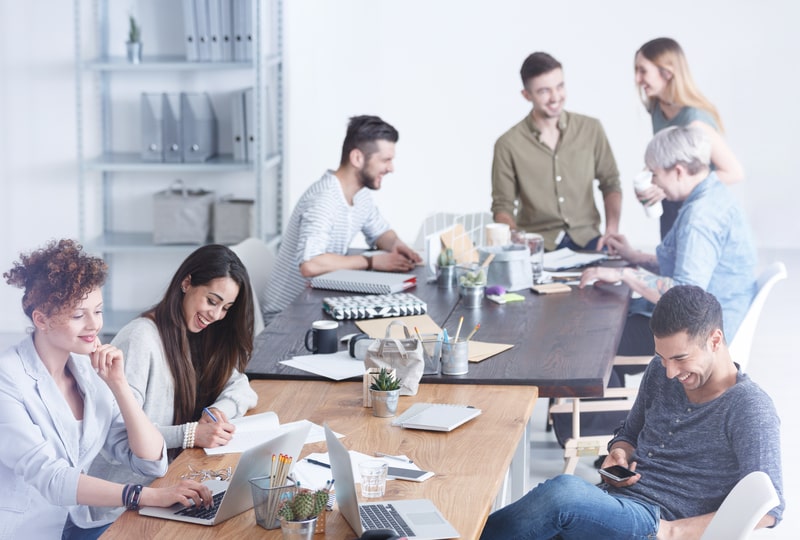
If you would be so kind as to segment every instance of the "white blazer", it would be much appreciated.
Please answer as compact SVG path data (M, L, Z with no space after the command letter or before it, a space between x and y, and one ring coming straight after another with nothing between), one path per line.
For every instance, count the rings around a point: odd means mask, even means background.
M0 449L0 540L8 538L60 538L68 511L76 525L84 527L100 526L103 522L91 522L88 506L77 505L78 479L101 451L118 462L142 474L163 476L167 469L166 444L159 461L137 459L129 447L125 425L111 391L95 372L87 356L72 354L67 362L84 398L84 421L77 421L62 394L40 359L31 336L0 355L0 436L4 441Z

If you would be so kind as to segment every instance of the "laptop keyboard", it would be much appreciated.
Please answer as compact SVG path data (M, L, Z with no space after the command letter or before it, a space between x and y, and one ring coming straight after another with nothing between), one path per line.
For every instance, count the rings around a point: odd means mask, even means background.
M213 505L207 508L202 506L193 506L182 509L174 513L178 515L186 516L201 519L211 519L216 515L225 492L223 491L213 495Z
M387 528L392 529L400 536L415 536L414 531L410 528L391 504L382 505L380 504L370 504L372 505L359 506L360 515L364 530Z

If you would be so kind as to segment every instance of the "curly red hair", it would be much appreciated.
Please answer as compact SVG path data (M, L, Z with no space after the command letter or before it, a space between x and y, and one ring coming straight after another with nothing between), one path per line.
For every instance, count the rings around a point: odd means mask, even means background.
M15 262L13 268L2 274L8 284L24 289L22 304L23 310L27 316L31 318L34 310L38 310L48 317L52 317L67 309L75 308L90 292L104 284L107 273L107 265L102 259L85 254L81 245L72 239L51 240L47 246L27 254L20 254L20 262Z

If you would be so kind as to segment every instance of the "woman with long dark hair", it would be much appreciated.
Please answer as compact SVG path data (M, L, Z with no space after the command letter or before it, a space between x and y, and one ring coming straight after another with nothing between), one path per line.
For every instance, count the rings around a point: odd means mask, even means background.
M112 342L126 354L126 373L135 394L148 416L159 427L172 457L182 449L194 447L212 448L228 444L235 428L228 420L243 415L257 403L257 397L244 373L253 345L253 297L248 274L243 264L233 251L223 245L207 245L197 249L185 259L171 280L161 301L120 330ZM129 478L129 474L100 456L91 467L94 474L110 479ZM153 478L136 478L142 483L149 483Z

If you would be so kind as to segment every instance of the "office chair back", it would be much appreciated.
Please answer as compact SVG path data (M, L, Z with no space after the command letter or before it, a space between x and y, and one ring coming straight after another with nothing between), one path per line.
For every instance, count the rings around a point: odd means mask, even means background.
M277 239L269 244L258 238L251 237L235 245L231 246L231 250L235 252L247 269L253 291L254 309L254 335L258 335L264 328L263 316L261 310L261 299L272 271L276 252L275 246Z
M749 361L752 345L759 319L767 297L776 283L788 277L786 265L782 262L774 262L762 271L757 280L757 291L737 332L729 344L729 350L734 361L739 364L742 372L744 372Z
M749 538L759 520L770 510L779 505L779 499L772 482L768 475L761 471L755 471L747 475L738 482L727 496L702 535L701 540L745 540Z

